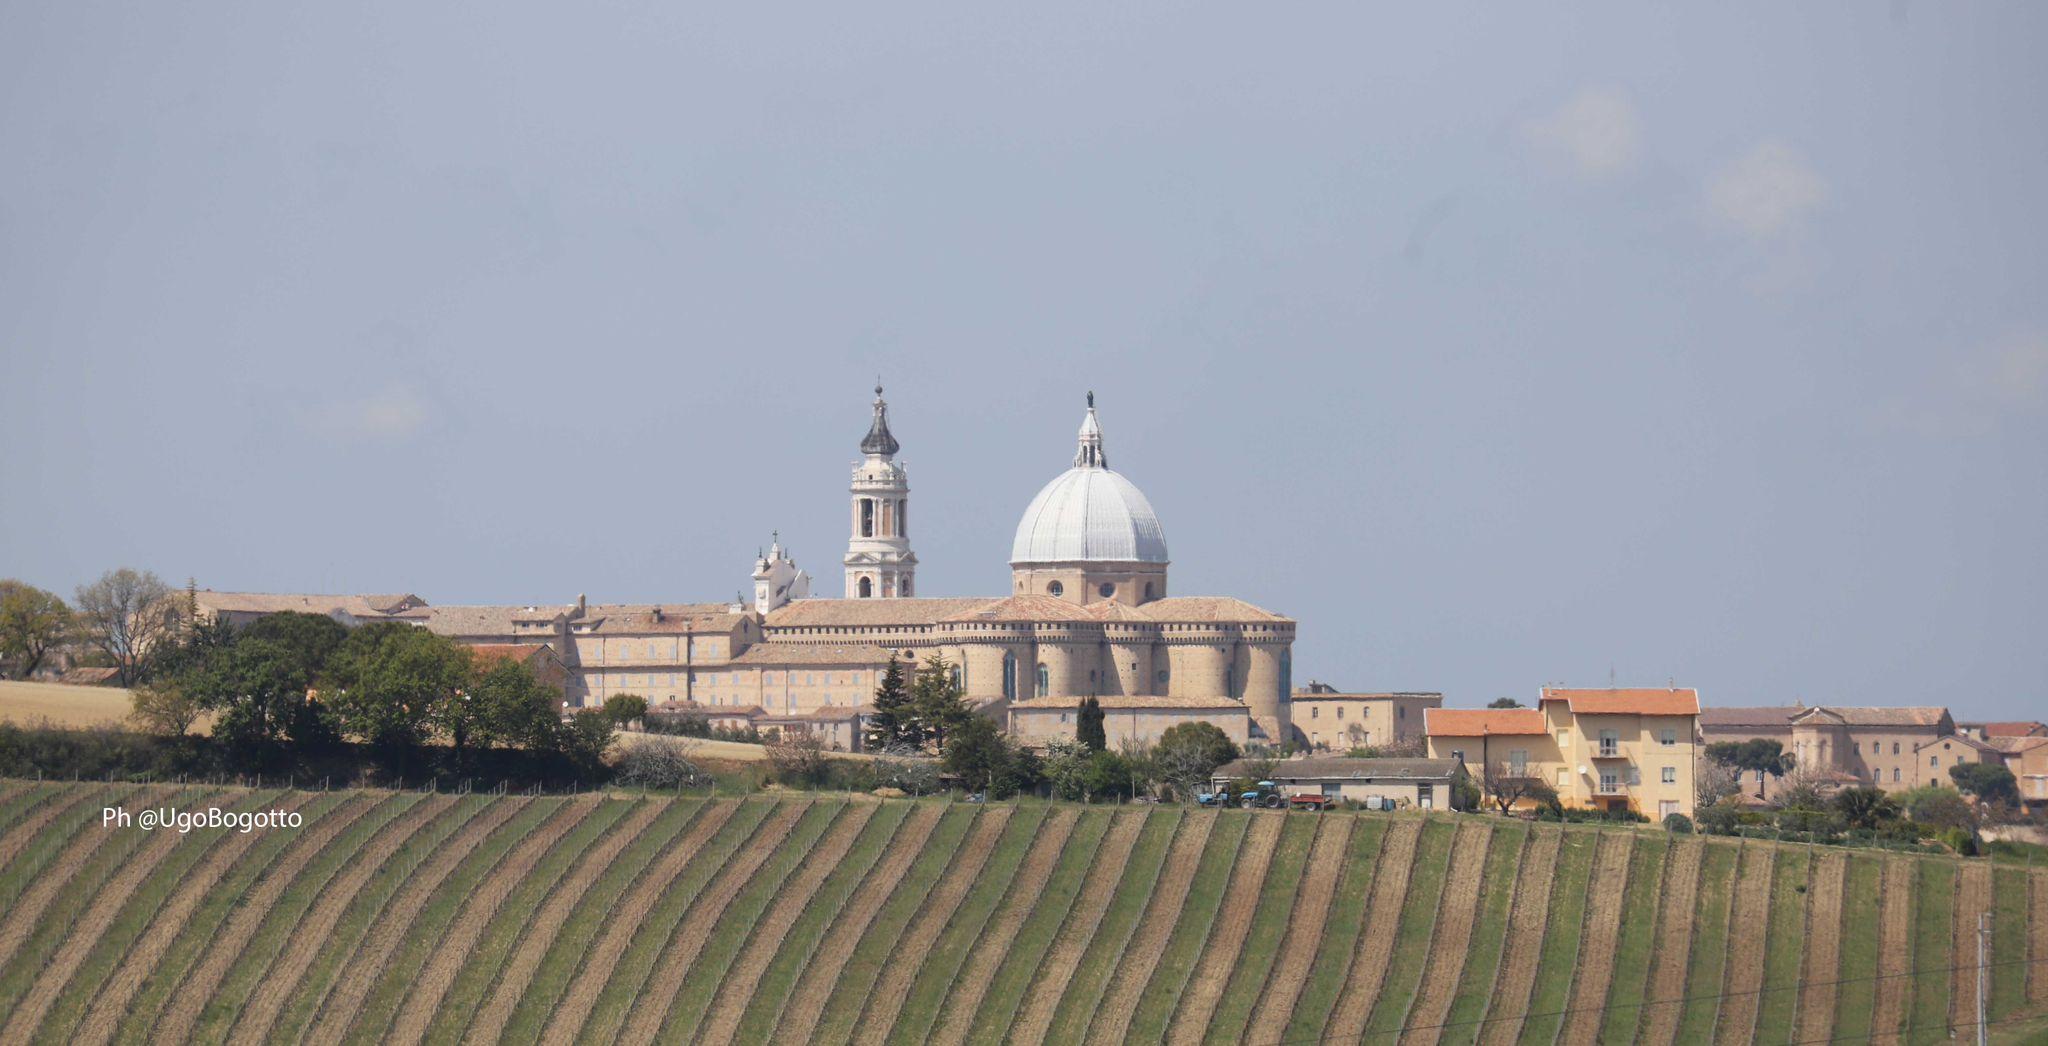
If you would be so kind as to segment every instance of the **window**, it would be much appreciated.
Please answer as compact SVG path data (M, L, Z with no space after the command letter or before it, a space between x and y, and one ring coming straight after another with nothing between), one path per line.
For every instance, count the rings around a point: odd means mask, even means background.
M1155 677L1157 682L1162 689L1167 686L1170 680L1170 671L1167 667L1156 670Z
M1399 705L1397 708L1397 718L1405 719L1406 709L1406 705Z
M1660 820L1679 813L1679 804L1677 800L1660 800L1659 805L1659 814Z
M1618 752L1618 732L1611 730L1601 730L1599 737L1599 755L1604 756L1615 756Z
M906 598L912 596L912 577L906 576L902 578L900 586L900 594Z
M899 536L907 536L907 499L897 500L897 528ZM906 580L904 594L909 595L908 585Z
M1528 752L1524 749L1512 749L1509 754L1509 771L1511 775L1518 777L1526 776L1527 770Z
M1143 593L1145 601L1150 601L1153 597L1154 591L1152 583L1148 582L1144 586Z
M1938 756L1934 755L1930 755L1929 760L1929 767L1939 767Z
M1037 665L1036 672L1036 696L1045 697L1049 695L1049 673L1046 665L1042 662Z
M1561 791L1567 787L1568 783L1568 770L1560 766L1555 772L1555 787Z
M1675 745L1676 737L1676 733L1674 729L1666 728L1661 731L1659 739L1662 746L1669 747Z
M1002 668L1002 696L1006 699L1015 699L1017 695L1017 660L1014 653L1006 652L1003 657Z
M870 578L863 577L858 580L857 590L859 598L872 598L872 583Z
M1057 597L1063 595L1063 585L1058 580L1048 582L1047 591L1049 595Z
M1615 793L1619 791L1619 777L1614 771L1602 771L1600 775L1600 791L1604 793Z
M874 536L875 513L873 499L862 498L860 502L860 535L865 538Z
M1337 706L1335 709L1335 718L1342 720L1344 717L1344 710L1342 706Z
M1561 752L1569 750L1570 742L1570 733L1566 730L1559 730L1557 733L1557 743Z
M1892 742L1892 754L1896 755L1900 754L1900 746L1898 742Z
M1896 783L1900 782L1901 778L1900 776L1901 772L1899 767L1894 767L1892 770L1892 781Z
M1665 784L1676 784L1676 768L1672 766L1666 766L1662 768L1661 782Z
M1099 586L1098 591L1101 597L1106 599L1114 596L1115 588L1114 584L1105 582Z

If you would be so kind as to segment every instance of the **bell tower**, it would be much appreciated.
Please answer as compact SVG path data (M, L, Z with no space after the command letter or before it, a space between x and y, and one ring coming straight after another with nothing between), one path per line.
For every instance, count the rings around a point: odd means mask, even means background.
M900 445L890 432L883 387L877 382L870 430L859 446L864 458L853 467L851 486L851 534L845 559L845 597L851 599L912 597L913 578L917 560L909 545L907 533L908 488L905 467L893 459Z

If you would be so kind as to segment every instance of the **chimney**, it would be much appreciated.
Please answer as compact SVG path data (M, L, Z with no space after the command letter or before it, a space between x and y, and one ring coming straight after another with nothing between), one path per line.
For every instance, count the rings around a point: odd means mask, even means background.
M579 616L583 614L586 610L587 604L586 596L583 594L579 594L576 601L576 609Z
M655 606L652 611L652 617L654 621L659 622L663 621L663 612L661 607Z

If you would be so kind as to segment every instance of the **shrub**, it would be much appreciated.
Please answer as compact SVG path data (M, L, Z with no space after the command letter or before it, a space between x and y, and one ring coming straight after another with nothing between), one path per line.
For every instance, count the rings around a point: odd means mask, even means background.
M1663 827L1669 832L1676 834L1692 834L1694 830L1693 821L1681 813L1673 813L1666 816L1663 821Z
M675 789L701 786L710 783L710 777L702 772L689 758L681 746L664 743L643 743L627 748L620 758L615 779L621 784L656 789Z
M1941 842L1960 856L1977 856L1980 851L1978 842L1974 834L1965 828L1953 827L1942 831L1940 838Z
M637 695L622 693L607 698L603 706L603 712L612 722L622 727L637 719L646 717L648 706L646 699Z
M1705 833L1720 835L1734 835L1744 821L1744 812L1739 801L1723 800L1697 810L1698 828Z

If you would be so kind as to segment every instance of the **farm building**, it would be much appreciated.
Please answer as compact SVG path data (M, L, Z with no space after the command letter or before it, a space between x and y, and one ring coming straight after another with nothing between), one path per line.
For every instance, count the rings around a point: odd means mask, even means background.
M1398 808L1450 808L1453 782L1467 773L1456 759L1308 757L1281 761L1260 779L1272 781L1286 792L1317 792L1328 797L1363 802L1374 799L1390 800ZM1220 789L1232 781L1253 777L1268 764L1239 760L1221 766L1213 773L1213 785Z

